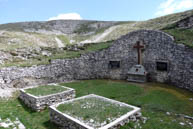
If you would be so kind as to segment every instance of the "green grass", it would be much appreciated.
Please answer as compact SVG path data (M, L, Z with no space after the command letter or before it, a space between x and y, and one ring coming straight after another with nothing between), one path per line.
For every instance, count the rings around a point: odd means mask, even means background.
M169 34L173 36L174 36L176 42L179 43L185 44L185 45L193 48L193 29L183 29L173 28L171 29L165 29L164 31Z
M112 122L117 119L123 115L124 115L132 110L132 108L124 106L121 106L118 104L113 103L109 101L106 101L100 98L94 97L88 97L90 98L86 98L63 104L59 105L57 108L58 110L75 118L78 119L84 123L87 123L91 126L97 128L104 126L109 123ZM95 121L94 122L90 122L91 119ZM101 126L102 123L106 123L104 124Z
M0 116L2 120L6 120L4 119L9 118L14 122L17 116L21 122L24 123L25 127L28 129L58 129L56 125L55 125L50 122L49 121L49 111L47 110L40 112L35 112L25 106L22 102L15 98L13 98L9 100L0 100ZM0 129L4 129L5 128L1 128L0 126ZM11 127L10 129L12 129Z
M53 94L62 92L68 90L68 89L61 86L56 86L49 85L45 86L41 86L34 88L27 89L25 90L26 92L35 96L44 96Z
M186 124L186 126L182 126L178 123L183 122L185 123L193 121L176 116L175 114L185 114L193 117L193 103L188 98L193 98L193 94L190 92L170 86L162 84L155 83L137 84L130 83L123 81L99 80L87 80L83 81L61 84L70 87L76 89L76 97L78 97L90 94L95 94L123 102L136 106L141 107L143 116L149 118L145 124L141 123L142 129L193 129ZM39 113L32 111L23 104L15 97L9 100L0 100L0 117L3 119L9 118L14 119L18 117L21 122L28 128L33 129L59 129L49 121L49 113L47 109ZM133 129L136 124L132 122L120 129L128 129L132 128ZM172 115L165 115L169 111Z

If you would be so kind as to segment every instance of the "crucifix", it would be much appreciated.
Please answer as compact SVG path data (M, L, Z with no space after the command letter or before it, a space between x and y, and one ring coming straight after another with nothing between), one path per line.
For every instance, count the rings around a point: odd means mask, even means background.
M143 49L146 47L144 45L140 44L142 42L138 41L137 40L136 46L135 44L134 48L137 48L138 54L138 64L140 64L141 66L142 62L142 56L141 58L142 54L141 56L142 52L142 48Z

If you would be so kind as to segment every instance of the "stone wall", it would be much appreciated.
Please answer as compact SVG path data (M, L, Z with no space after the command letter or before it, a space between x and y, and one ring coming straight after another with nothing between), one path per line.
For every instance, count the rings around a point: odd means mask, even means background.
M83 118L77 118L65 113L63 113L56 108L59 106L59 105L71 102L79 100L86 98L94 97L100 99L105 102L111 102L111 103L116 105L117 104L121 106L125 106L129 108L132 108L132 110L115 119L114 121L110 121L108 124L104 125L102 125L99 127L97 128L106 129L119 129L120 127L125 125L131 121L136 121L142 119L141 110L140 108L130 105L114 100L110 99L100 96L92 94L86 96L84 96L64 102L59 103L55 105L50 106L49 108L50 114L50 121L60 126L61 128L62 129L92 129L96 128L96 125L93 123L88 123L88 121L84 121ZM74 115L76 115L75 113ZM101 122L100 124L102 124Z
M143 41L145 46L145 50L143 52L143 59L142 63L149 74L149 80L153 81L166 83L173 84L179 87L187 89L193 91L193 49L188 47L181 44L175 44L173 37L165 33L159 31L145 30L132 32L124 36L118 40L114 42L114 43L109 49L101 51L95 54L99 59L99 64L95 63L96 74L99 77L105 77L115 79L126 79L128 70L134 65L137 64L137 50L133 47L137 41ZM120 61L121 65L119 69L108 69L108 62L112 60ZM168 66L168 71L160 71L156 69L156 62L167 62Z
M167 83L175 85L179 87L187 89L193 91L193 49L188 47L181 44L176 44L171 36L165 33L159 31L145 30L141 30L139 31L135 31L128 34L115 41L110 48L100 51L87 54L75 59L53 60L50 65L46 65L30 67L22 68L12 67L8 68L4 68L0 70L0 79L1 87L7 86L14 87L22 87L28 85L34 85L34 83L41 83L62 82L66 80L96 79L104 78L105 79L127 79L127 72L132 66L137 64L137 50L133 48L133 47L137 41L143 41L146 49L142 52L143 58L142 63L149 74L148 80L153 81ZM166 62L168 66L167 71L160 71L156 69L156 62ZM120 68L109 68L109 61L120 61Z
M92 78L93 74L91 68L92 70L92 66L90 61L84 57L77 59L57 60L51 62L51 64L47 65L43 65L23 68L15 67L4 68L0 70L0 87L10 87L23 88L27 86L31 86L36 85L49 83L56 82L62 82L70 80L79 79L87 79Z
M75 90L70 88L68 88L68 90L63 92L50 95L44 96L35 96L25 92L25 89L21 89L20 92L19 98L29 107L36 111L40 111L51 105L55 104L68 100L72 99L76 96L75 94ZM67 88L66 86L65 88Z
M90 127L85 127L86 125L84 126L78 123L73 120L68 118L56 110L55 110L51 108L50 109L50 121L58 125L58 127L59 125L61 129L92 129L92 127L88 128ZM127 124L131 121L137 122L136 121L141 119L141 114L142 113L138 112L135 114L131 115L131 116L126 118L115 125L107 129L118 129Z

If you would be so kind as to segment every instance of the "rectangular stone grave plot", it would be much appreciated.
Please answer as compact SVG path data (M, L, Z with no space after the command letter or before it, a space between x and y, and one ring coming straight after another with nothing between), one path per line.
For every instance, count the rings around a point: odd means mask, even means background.
M63 129L117 129L124 125L128 123L131 118L132 120L135 116L139 117L140 113L140 108L133 106L120 102L103 97L92 94L90 95L89 95L74 99L54 105L50 106L50 121L58 125Z
M36 111L40 111L44 109L48 106L62 102L68 100L73 99L75 96L75 91L74 89L59 85L55 84L48 84L50 85L40 86L32 87L21 89L20 92L19 98L29 107Z

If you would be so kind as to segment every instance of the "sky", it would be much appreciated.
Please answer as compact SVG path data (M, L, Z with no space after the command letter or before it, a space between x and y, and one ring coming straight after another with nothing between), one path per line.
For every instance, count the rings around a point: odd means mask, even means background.
M151 19L157 17L188 10L193 9L193 0L0 0L0 24L15 22L30 21L45 21L61 19L85 20L92 20L113 21L138 21Z

